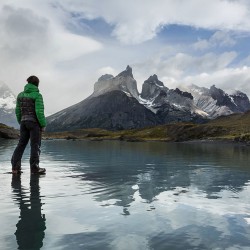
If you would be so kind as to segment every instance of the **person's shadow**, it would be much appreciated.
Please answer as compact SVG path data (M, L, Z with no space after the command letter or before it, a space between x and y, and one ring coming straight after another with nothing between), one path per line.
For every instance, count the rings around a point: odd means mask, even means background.
M13 196L13 200L18 204L20 211L20 219L16 225L16 230L15 234L18 247L18 249L28 250L29 249L35 250L40 249L43 245L43 240L45 236L46 222L45 215L41 211L42 205L40 194L39 180L40 176L38 175L30 175L30 189L26 188L21 185L21 175L13 175L11 184L12 188Z

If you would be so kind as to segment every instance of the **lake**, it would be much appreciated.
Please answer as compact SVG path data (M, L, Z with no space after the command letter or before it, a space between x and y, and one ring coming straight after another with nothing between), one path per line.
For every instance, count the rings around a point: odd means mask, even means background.
M122 250L145 249L160 249L165 250L186 249L250 249L250 147L229 144L191 143L135 142L105 141L80 141L50 140L42 142L41 167L47 168L47 174L43 176L29 175L29 147L25 152L23 159L23 173L20 178L5 173L10 171L10 159L17 142L13 140L0 140L0 147L0 246L0 250L17 249L63 249L67 250L84 249L117 249Z

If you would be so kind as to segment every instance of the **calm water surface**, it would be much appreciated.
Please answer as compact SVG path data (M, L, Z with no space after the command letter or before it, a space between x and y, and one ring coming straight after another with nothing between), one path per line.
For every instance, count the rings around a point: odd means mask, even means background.
M17 249L63 249L67 250L84 249L117 249L121 250L154 249L172 250L177 249L250 249L250 148L231 145L194 144L171 144L153 142L149 143L71 141L43 141L41 160L41 167L47 168L47 175L42 177L30 176L29 169L29 148L25 153L23 160L23 175L19 178L5 173L10 170L10 158L17 141L0 140L0 246L0 250Z

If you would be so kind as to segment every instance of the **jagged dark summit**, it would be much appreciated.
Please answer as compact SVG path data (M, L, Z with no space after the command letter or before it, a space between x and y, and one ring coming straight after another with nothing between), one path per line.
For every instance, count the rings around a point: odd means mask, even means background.
M127 76L134 78L132 72L132 68L128 65L126 68L126 70L121 72L121 73L118 74L118 78L120 76L125 77L129 77Z
M167 90L169 89L164 86L163 82L159 81L157 75L153 74L155 75L149 77L143 84L142 92L141 94L141 98L148 100L152 99L159 95L162 90L168 91Z

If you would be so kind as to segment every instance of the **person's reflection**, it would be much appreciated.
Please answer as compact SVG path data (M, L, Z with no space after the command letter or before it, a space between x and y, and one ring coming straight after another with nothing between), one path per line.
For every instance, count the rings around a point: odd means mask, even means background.
M39 249L43 246L43 241L45 234L46 225L45 224L45 215L41 213L42 204L41 201L39 187L39 175L30 175L30 190L28 190L21 185L21 179L20 175L13 175L12 179L12 183L13 198L17 203L19 207L20 211L20 219L16 225L17 228L15 233L16 239L18 245L18 249L30 249L34 250Z

